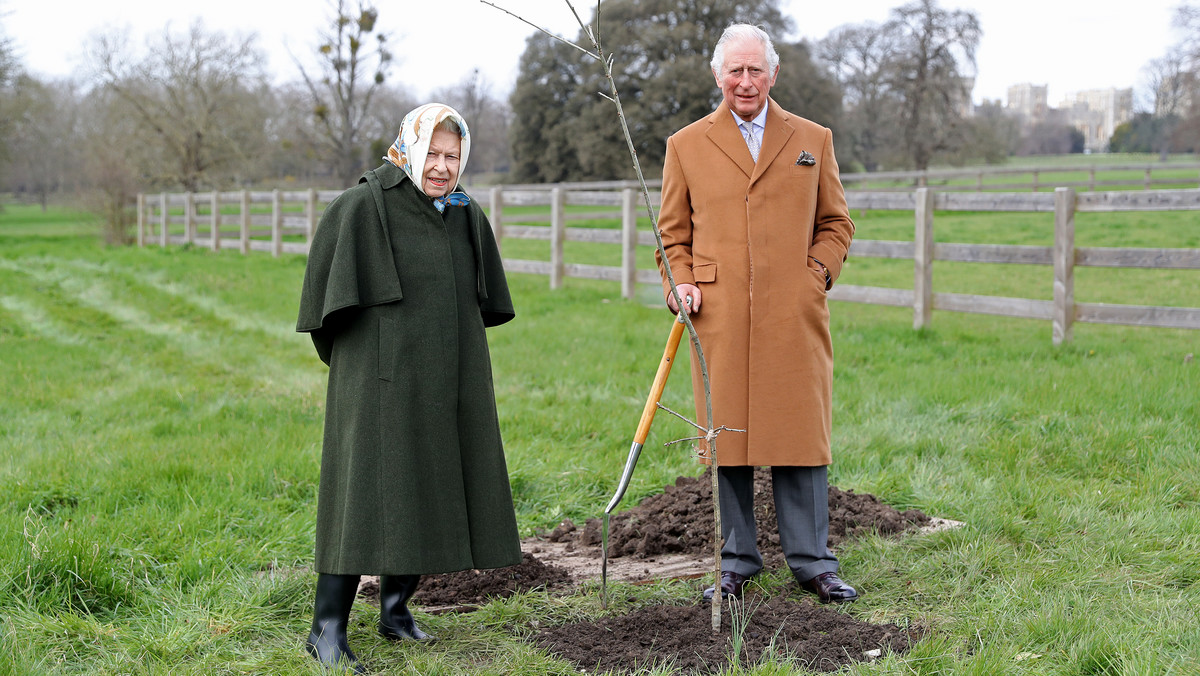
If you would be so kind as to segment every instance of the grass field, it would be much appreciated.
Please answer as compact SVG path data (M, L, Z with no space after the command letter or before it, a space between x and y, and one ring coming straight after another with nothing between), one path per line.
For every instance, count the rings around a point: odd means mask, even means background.
M302 649L314 592L311 564L325 370L293 323L305 259L186 248L104 249L84 214L9 206L0 220L0 674L321 674ZM927 627L930 635L910 653L852 667L852 674L1200 674L1200 362L1200 332L1077 325L1073 344L1052 348L1049 323L935 312L933 328L914 333L908 310L836 303L831 308L836 353L833 485L966 523L962 529L900 540L860 539L841 548L842 571L865 597L843 610L863 619ZM670 324L662 308L618 299L619 285L572 280L552 294L544 277L512 275L518 320L490 332L498 400L522 534L599 515L615 484ZM524 594L468 614L420 615L422 626L444 639L433 646L395 646L376 637L370 607L360 603L352 617L351 644L381 674L572 674L576 668L531 648L522 638L545 626L602 614L595 587L568 597ZM1080 246L1199 246L1195 215L1080 216ZM1078 278L1078 299L1200 306L1196 274L1114 271ZM1050 297L1050 272L1033 266L945 266L934 270L937 289ZM679 422L658 417L625 504L698 469L686 448L661 443L689 434ZM1049 244L1040 216L938 215L938 240ZM611 613L645 604L691 602L702 581L620 587ZM863 259L848 263L842 282L911 286L911 267ZM857 218L862 239L911 239L911 216L872 211ZM690 406L685 359L676 369L663 400L677 410ZM786 573L765 578L767 589L783 589ZM776 663L748 673L789 673Z
M1153 189L1193 189L1197 187L1196 155L1192 154L1170 155L1164 163L1157 154L1125 153L1096 153L1043 156L1009 157L1004 164L983 167L982 191L1028 191L1036 180L1041 192L1053 191L1056 186L1071 184L1079 191L1088 191L1091 181L1097 181L1096 190L1140 190L1144 188L1145 168L1152 167ZM979 187L979 177L975 174L952 177L936 176L938 172L962 173L981 168L944 166L929 167L936 175L930 179L930 186L970 191ZM904 181L872 181L865 184L854 179L861 175L850 175L849 185L856 189L900 187L912 183ZM1011 173L995 173L1004 169L1029 171ZM1135 167L1116 171L1110 167Z

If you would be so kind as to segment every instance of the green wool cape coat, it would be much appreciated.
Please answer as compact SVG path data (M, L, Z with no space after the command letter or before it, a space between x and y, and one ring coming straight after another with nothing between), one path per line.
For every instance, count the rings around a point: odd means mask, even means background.
M372 171L327 206L310 247L296 330L310 333L318 354L329 370L316 528L316 572L331 574L425 574L516 565L522 558L496 409L485 327L507 322L515 315L494 236L485 214L473 201L465 206L448 206L442 215L401 169L387 164Z

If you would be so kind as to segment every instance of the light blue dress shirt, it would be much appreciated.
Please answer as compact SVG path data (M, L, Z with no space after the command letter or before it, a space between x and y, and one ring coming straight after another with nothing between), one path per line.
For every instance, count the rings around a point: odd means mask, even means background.
M746 130L743 119L731 110L738 128L747 144L748 149L751 147L749 134L754 134L755 139L759 148L761 149L768 106L764 105L763 109L760 112L750 123L751 131Z

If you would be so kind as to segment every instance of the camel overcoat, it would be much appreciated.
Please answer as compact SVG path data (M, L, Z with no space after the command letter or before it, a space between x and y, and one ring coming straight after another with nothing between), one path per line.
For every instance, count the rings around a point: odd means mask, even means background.
M714 113L680 130L667 140L659 223L667 258L676 284L692 283L702 290L701 311L693 316L710 375L715 426L744 429L746 433L722 432L717 440L718 463L725 466L823 466L831 463L832 375L833 358L824 274L810 256L825 264L832 282L838 278L854 233L838 171L830 130L788 112L769 99L759 159L755 164L730 109L723 103ZM694 350L691 363L698 421L705 421L704 389ZM664 290L670 291L664 271Z

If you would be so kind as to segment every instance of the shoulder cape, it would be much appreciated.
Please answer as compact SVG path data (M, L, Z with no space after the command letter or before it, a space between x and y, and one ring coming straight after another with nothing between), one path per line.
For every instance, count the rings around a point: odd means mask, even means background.
M322 215L309 250L298 315L297 331L310 333L319 356L328 364L338 323L332 319L340 311L394 302L402 300L401 277L394 260L383 191L412 182L401 170L389 164L365 173L357 185L345 191L329 204ZM494 236L485 214L473 200L464 207L446 207L466 210L477 264L477 293L485 326L495 326L511 320L515 315ZM424 197L411 185L414 201ZM432 205L416 205L433 210Z

